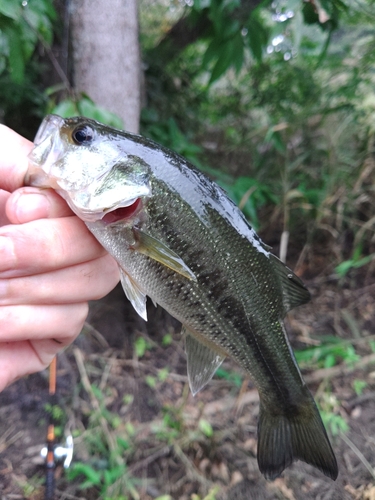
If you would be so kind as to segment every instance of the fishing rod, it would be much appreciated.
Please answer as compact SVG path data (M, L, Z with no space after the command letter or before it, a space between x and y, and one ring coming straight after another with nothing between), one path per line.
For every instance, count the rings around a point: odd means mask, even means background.
M64 460L63 467L68 468L72 460L73 454L73 439L71 435L66 436L66 446L56 445L54 413L51 409L49 417L49 424L47 430L46 445L41 451L41 455L45 460L45 467L46 471L45 482L45 495L44 500L53 500L55 492L55 472L58 461ZM57 369L57 356L55 356L52 361L49 368L49 393L51 408L55 405L56 391Z

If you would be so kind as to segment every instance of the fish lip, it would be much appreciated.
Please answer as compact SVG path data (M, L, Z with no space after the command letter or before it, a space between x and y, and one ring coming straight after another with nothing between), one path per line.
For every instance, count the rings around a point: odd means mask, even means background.
M103 208L96 206L96 207L89 204L85 201L80 203L79 199L75 198L72 192L68 192L63 189L55 189L66 201L74 213L80 217L85 222L97 222L102 220L110 213L118 209L130 207L133 204L139 199L141 202L138 208L132 216L138 213L144 208L148 198L151 196L151 190L150 186L144 186L143 189L139 189L132 197L120 199L112 205Z
M48 138L52 135L55 135L56 131L57 131L62 127L65 122L64 118L53 114L49 114L51 115L46 116L40 126L35 137L34 142L34 146L38 146Z
M144 201L145 201L142 197L138 197L128 201L129 203L124 203L120 205L104 211L100 221L106 225L112 225L126 221L130 221L134 222L134 220L139 218L140 212L142 212L144 208ZM120 214L116 214L114 213L120 209ZM129 210L121 210L129 208ZM110 215L113 214L113 216Z
M136 202L136 200L142 198L139 196L133 198L123 202L115 205L107 209L104 209L103 212L103 217L107 214L116 210L120 208L125 208L130 206Z
M48 115L41 124L34 139L34 147L28 155L29 165L24 180L24 184L43 188L48 187L56 188L58 184L56 179L49 175L52 167L61 157L64 151L63 144L59 136L60 130L66 120L56 115Z

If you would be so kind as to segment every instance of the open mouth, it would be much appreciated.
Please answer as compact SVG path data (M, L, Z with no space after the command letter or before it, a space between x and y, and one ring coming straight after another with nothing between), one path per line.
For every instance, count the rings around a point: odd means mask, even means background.
M107 213L101 220L107 224L110 224L124 220L130 219L141 207L141 198L137 198L133 203L128 206L118 208L112 211Z

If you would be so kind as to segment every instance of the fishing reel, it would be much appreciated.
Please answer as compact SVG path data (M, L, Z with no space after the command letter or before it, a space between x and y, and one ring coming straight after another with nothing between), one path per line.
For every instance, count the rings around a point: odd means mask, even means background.
M74 447L73 442L73 438L70 434L66 438L65 446L61 445L57 445L53 446L53 456L55 464L62 462L65 469L69 468L73 457L73 449ZM47 446L44 446L40 453L41 457L46 460L48 455L48 451L49 451Z

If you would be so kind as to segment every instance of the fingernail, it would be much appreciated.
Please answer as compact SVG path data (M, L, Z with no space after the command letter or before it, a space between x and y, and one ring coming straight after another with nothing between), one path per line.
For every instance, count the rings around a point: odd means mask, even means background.
M22 193L16 202L15 212L19 222L22 223L26 222L40 218L48 217L50 205L48 198L44 194L40 193Z
M12 240L9 238L4 236L0 236L0 272L6 271L12 269L15 265L16 258L15 260L14 246Z

